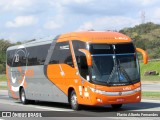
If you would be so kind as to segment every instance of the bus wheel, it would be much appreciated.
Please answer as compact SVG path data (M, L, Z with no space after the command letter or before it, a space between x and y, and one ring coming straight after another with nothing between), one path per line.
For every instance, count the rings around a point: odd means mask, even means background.
M27 104L28 102L28 100L26 98L25 92L23 88L22 88L20 92L20 99L23 104Z
M122 104L113 104L111 105L113 109L120 109L122 106Z
M80 108L80 106L77 101L77 97L75 92L74 89L71 93L70 100L71 108L74 110L79 110Z

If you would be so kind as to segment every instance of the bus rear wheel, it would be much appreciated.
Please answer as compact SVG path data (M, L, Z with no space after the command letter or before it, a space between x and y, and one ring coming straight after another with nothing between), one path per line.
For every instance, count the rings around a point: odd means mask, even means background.
M75 110L79 110L80 109L80 105L78 103L76 94L74 90L71 92L70 99L70 104L72 109Z
M26 98L25 92L23 88L22 88L20 92L20 99L23 104L27 104L28 102L28 100Z
M113 109L120 109L122 106L122 104L113 104L111 105Z

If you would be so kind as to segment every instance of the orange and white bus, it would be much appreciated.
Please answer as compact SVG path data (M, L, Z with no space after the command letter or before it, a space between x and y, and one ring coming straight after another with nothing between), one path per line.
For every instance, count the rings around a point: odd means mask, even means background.
M9 96L16 99L20 99L23 104L27 104L28 102L37 100L40 101L46 101L57 102L70 103L73 110L79 110L80 105L103 106L110 104L114 108L120 108L123 104L141 102L141 93L140 70L137 54L137 51L142 53L144 65L148 60L147 53L143 50L135 47L131 39L127 36L123 34L116 32L108 32L88 31L86 32L73 32L60 35L54 38L38 40L20 45L9 47L7 50L7 60L6 71L7 75L9 92Z

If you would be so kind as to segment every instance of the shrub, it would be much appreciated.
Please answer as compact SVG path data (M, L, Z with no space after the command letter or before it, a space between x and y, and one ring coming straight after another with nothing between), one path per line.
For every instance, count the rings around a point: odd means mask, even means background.
M0 65L0 74L5 74L5 65L1 64Z

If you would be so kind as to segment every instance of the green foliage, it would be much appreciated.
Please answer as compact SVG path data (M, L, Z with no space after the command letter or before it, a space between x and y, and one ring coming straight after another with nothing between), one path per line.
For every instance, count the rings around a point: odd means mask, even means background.
M6 51L8 47L12 45L10 42L10 41L2 39L0 39L0 74L4 74L5 73L5 69L6 57Z
M133 39L136 46L137 47L139 47L147 51L150 59L153 59L160 58L160 53L159 55L160 49L160 25L149 22L150 23L142 24L138 25L132 28L127 28L120 30L120 32L127 35Z
M6 51L9 46L11 46L11 43L7 40L1 39L0 42L0 64L4 64L5 62L6 55Z
M0 64L0 74L4 74L5 72L5 65L4 64Z
M6 82L7 80L6 75L4 74L0 74L0 82L3 82L1 81Z

